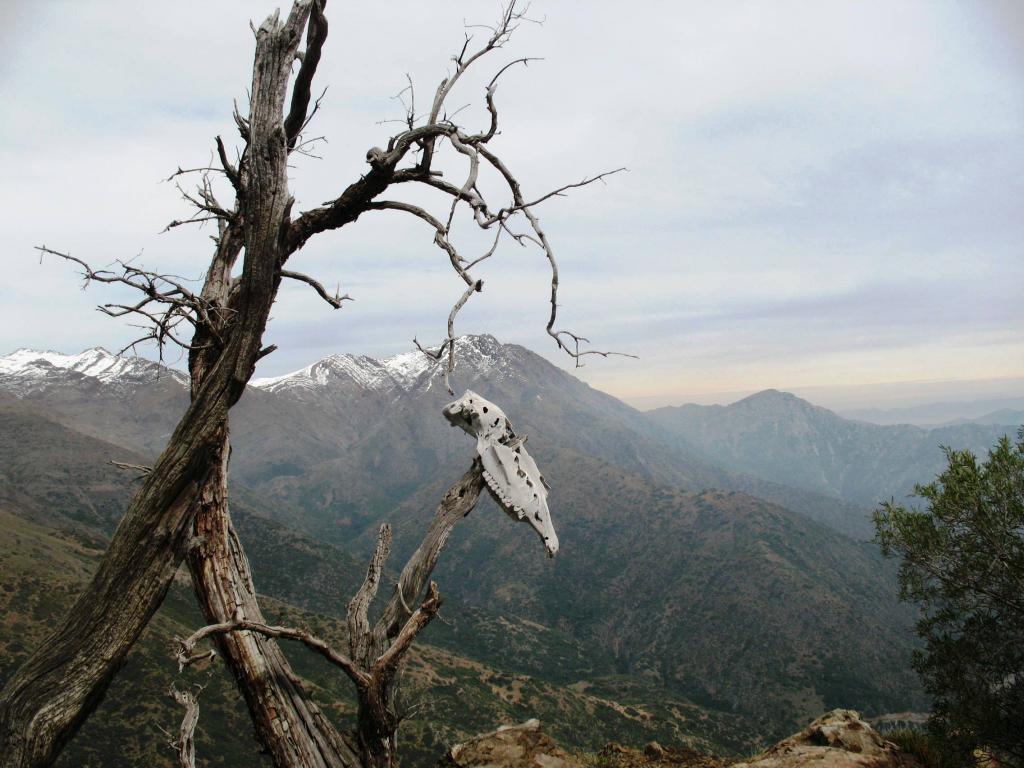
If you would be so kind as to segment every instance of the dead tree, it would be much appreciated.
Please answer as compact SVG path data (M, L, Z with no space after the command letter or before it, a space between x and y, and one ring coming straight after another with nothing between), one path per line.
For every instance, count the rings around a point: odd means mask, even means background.
M240 618L206 626L178 643L179 670L209 656L211 652L195 654L196 644L207 638L227 639L243 635L298 641L341 669L354 684L358 700L357 727L353 738L360 765L366 768L392 768L396 763L399 714L396 708L396 676L413 641L437 614L442 602L436 584L430 581L424 600L414 612L408 606L417 602L455 525L473 511L485 486L499 505L511 517L527 522L539 534L550 557L559 548L546 503L546 486L534 461L524 447L525 437L518 436L500 408L469 390L463 397L445 407L444 414L451 424L476 437L478 455L467 472L446 491L422 541L403 568L392 596L371 628L368 611L377 594L391 546L391 528L386 524L380 528L377 544L362 585L347 607L348 656L340 653L307 631ZM194 731L197 708L194 700L179 700L188 707L181 728L181 734ZM186 739L180 738L179 755L186 755ZM188 753L194 758L194 745Z
M530 199L491 143L498 134L499 116L495 98L498 79L522 58L500 67L483 94L490 123L478 132L463 128L444 112L447 99L467 69L502 47L525 17L512 3L477 50L468 38L422 117L409 108L404 129L365 154L369 169L327 203L295 215L288 183L288 158L303 149L302 132L318 109L310 89L328 33L323 0L295 0L287 16L271 15L255 31L255 52L248 115L233 113L241 144L233 160L222 138L216 137L216 164L202 170L197 190L183 193L196 212L187 219L172 222L168 228L196 222L215 222L214 251L201 286L126 262L112 269L94 269L84 260L43 247L39 251L79 264L87 281L127 285L141 292L136 303L102 305L107 315L139 318L147 329L135 343L177 344L187 349L192 398L167 445L141 483L93 576L65 617L0 691L0 760L4 766L48 766L96 706L139 635L161 603L182 560L188 560L199 601L209 622L261 621L246 558L232 530L227 503L227 471L230 452L228 413L245 389L259 359L273 351L261 339L282 279L302 281L335 309L349 297L330 293L314 277L285 268L290 258L315 235L349 225L368 212L392 211L424 221L464 288L449 314L447 335L438 350L424 350L444 363L446 374L455 366L454 322L461 307L484 286L471 270L494 254L503 239L538 248L551 267L550 312L545 328L558 346L578 362L586 355L609 353L581 348L581 336L556 328L558 275L554 251L533 210L537 205L568 190L606 177L604 173ZM273 640L257 633L232 632L221 636L220 646L244 694L260 740L278 766L355 766L356 750L309 701ZM471 259L461 254L448 235L457 212L464 211L481 228L495 233L492 247ZM400 192L406 185L424 185L448 201L440 214L383 194ZM449 182L432 164L443 147L466 159L466 178ZM496 209L484 197L476 180L486 168L504 183L509 199ZM225 205L215 196L211 173L222 175L233 189L234 202Z

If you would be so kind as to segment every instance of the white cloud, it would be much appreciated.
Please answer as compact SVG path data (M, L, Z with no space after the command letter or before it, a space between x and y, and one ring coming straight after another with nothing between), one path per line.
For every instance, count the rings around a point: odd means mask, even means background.
M534 2L544 26L525 26L506 56L538 55L546 60L508 74L497 96L503 112L502 151L533 193L621 164L631 172L550 203L540 214L562 262L565 323L605 345L641 352L642 361L594 361L581 373L594 384L623 395L660 394L791 385L960 375L967 359L979 377L1024 371L1020 202L1024 175L1024 79L1014 4L810 2L750 3L622 3ZM207 231L156 233L184 211L171 186L157 182L177 167L204 164L214 135L232 136L231 98L244 99L253 44L247 21L270 8L250 2L138 4L79 1L5 5L3 30L0 213L8 281L0 290L0 347L37 346L74 350L97 343L117 347L129 330L90 310L109 295L97 287L83 294L65 265L36 262L31 246L44 242L97 262L143 253L146 263L198 277L208 253ZM352 293L358 301L335 313L293 285L282 291L268 335L282 350L266 360L261 374L290 370L332 350L387 354L406 348L412 335L439 337L457 284L420 223L381 214L313 242L294 258L303 268ZM300 207L320 203L362 172L365 149L384 142L389 128L376 122L400 114L394 95L410 73L424 103L460 39L462 19L487 20L492 3L331 4L331 33L318 80L331 86L317 129L328 136L321 161L298 161L291 183ZM466 310L459 327L525 343L557 360L543 334L547 291L541 255L510 246L483 272L487 288ZM455 102L476 102L483 80L468 78ZM461 115L471 123L485 120L476 107Z

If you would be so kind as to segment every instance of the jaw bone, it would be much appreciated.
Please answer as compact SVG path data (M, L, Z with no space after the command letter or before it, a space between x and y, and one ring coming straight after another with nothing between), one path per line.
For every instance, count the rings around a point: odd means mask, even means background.
M535 462L525 448L525 439L516 435L509 420L501 409L468 389L463 396L445 407L442 413L452 426L457 426L476 438L477 450L482 462L484 479L493 497L507 514L515 519L529 523L542 539L549 557L553 557L559 546L546 501L548 487Z

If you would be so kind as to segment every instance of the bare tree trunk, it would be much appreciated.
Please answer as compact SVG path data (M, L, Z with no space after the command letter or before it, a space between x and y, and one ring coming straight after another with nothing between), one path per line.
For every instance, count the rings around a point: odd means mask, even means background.
M260 742L267 750L278 768L353 768L360 763L354 750L307 694L275 640L251 632L239 631L217 636L217 643L245 698ZM195 529L199 544L190 550L188 558L194 589L207 621L212 624L241 620L266 623L259 607L248 561L231 523L227 498L227 479L225 471L209 478L196 518Z
M168 744L178 753L178 768L196 768L195 759L195 730L199 717L199 710L197 694L190 691L178 690L172 686L169 692L170 696L179 704L185 707L186 711L179 728L178 737Z
M310 2L296 2L285 23L272 16L258 30L249 122L246 128L249 145L239 216L244 220L245 259L242 274L230 293L230 314L215 360L165 449L126 512L95 574L59 627L11 679L0 694L0 759L6 767L48 766L98 703L127 653L161 603L189 546L198 491L206 486L211 467L224 466L227 410L239 399L260 355L262 334L280 281L280 266L287 255L282 243L292 201L287 188L288 138L282 124L287 83L310 8Z
M223 462L217 451L224 443L216 425L224 423L210 412L227 412L223 392L220 397L205 397L193 403L168 446L129 507L93 577L61 624L9 681L0 696L0 760L4 766L48 766L101 699L112 677L124 662L125 656L163 599L191 540L192 513L204 477L196 471Z

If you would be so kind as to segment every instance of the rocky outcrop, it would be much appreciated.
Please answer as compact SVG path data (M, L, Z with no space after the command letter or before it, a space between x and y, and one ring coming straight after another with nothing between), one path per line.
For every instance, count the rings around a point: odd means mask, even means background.
M653 741L641 751L612 743L583 763L559 748L555 742L541 731L539 720L533 719L521 725L503 727L452 748L436 768L584 768L589 765L607 768L923 768L918 761L881 736L853 710L836 709L812 722L807 728L754 757L734 763L684 747L664 747Z
M504 726L494 732L480 736L452 748L438 764L438 768L467 768L471 766L477 768L584 768L581 764L563 750L548 736L542 732L539 721L532 719L520 725Z
M903 752L894 744L886 740L861 719L857 711L836 709L814 721L802 731L780 742L765 752L744 762L735 764L730 768L802 768L807 765L816 768L919 768L919 763L912 757Z

